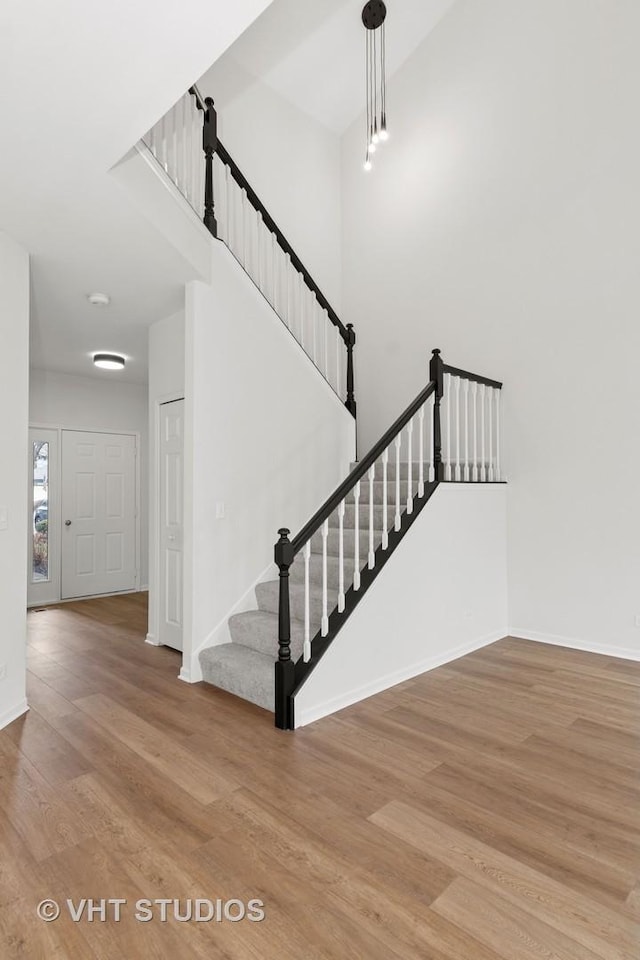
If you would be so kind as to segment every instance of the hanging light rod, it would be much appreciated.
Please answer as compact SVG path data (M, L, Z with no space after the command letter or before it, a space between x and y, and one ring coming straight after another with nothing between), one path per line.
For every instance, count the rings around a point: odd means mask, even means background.
M387 11L385 3L380 0L369 0L362 9L362 21L366 31L366 121L366 151L364 169L369 172L372 168L372 156L376 151L378 143L388 140L386 112L386 28L385 23Z

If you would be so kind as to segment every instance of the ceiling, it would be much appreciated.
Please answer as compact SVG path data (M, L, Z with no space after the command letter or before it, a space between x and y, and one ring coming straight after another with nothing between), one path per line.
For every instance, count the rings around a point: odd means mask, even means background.
M364 110L364 29L361 18L364 0L274 0L269 6L218 60L211 75L218 85L216 95L219 103L228 102L241 92L245 86L259 79L300 109L340 136ZM451 7L456 0L386 0L387 70L389 77L405 62ZM212 89L204 77L202 89Z
M0 226L30 253L32 276L31 365L85 376L100 375L91 364L90 353L103 350L124 353L129 360L126 370L113 377L143 383L147 375L147 327L179 307L187 274L184 262L146 221L108 171L267 5L269 0L193 0L158 5L154 0L115 0L105 5L82 0L32 0L28 3L0 3L0 121L2 132L0 159ZM88 304L85 296L95 290L111 294L112 306L99 311Z

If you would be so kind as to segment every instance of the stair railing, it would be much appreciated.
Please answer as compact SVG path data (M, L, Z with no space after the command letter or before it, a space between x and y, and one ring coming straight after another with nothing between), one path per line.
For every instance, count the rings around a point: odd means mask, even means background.
M214 237L224 242L352 415L357 416L354 386L354 351L356 335L352 324L344 325L302 261L217 135L217 117L214 101L209 97L204 98L194 85L143 138L146 145Z
M275 724L282 729L294 729L294 694L318 662L441 481L498 482L502 480L500 453L501 383L444 364L438 349L432 351L427 385L295 537L290 540L290 530L282 527L273 554L279 570L278 660L275 665ZM303 655L296 664L291 658L291 637L290 568L298 556L304 565ZM321 558L321 606L319 618L312 616L310 582L312 544ZM330 591L328 574L328 542L331 535L337 537L337 591ZM381 521L376 522L374 483L381 483ZM344 522L347 509L353 512L353 537L347 542ZM365 523L361 529L360 505L368 502L369 508ZM338 523L330 530L330 520L333 516Z

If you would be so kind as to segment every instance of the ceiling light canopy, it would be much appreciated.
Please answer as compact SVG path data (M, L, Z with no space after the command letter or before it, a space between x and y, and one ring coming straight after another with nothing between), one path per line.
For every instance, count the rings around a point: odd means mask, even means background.
M383 0L371 0L365 4L362 13L362 21L366 31L366 98L367 102L366 119L366 152L364 169L368 171L372 168L371 158L378 144L388 139L386 112L386 27L385 23L387 11Z
M88 295L87 298L90 303L95 306L102 307L108 306L110 303L110 297L106 294L97 292Z
M93 363L98 367L110 370L120 370L125 368L125 358L119 355L107 353L97 353L93 355Z

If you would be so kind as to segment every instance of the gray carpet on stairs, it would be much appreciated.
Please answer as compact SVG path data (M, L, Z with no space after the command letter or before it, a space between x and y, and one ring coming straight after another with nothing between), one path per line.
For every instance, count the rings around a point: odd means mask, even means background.
M231 642L207 648L200 653L200 660L204 680L270 711L274 710L274 666L278 653L278 611L279 581L273 580L258 584L256 591L256 609L234 615L228 620ZM372 490L367 476L361 481L359 507L359 569L366 565L369 546L369 502L374 504L375 548L381 543L383 519L383 496L382 467L378 463ZM304 563L299 555L290 570L291 632L291 652L294 662L302 655L304 632ZM319 531L312 539L310 569L310 622L312 639L320 628L322 608L322 535ZM327 540L328 605L330 614L337 604L339 567L339 521L337 512L329 519L329 534ZM355 529L356 508L351 495L345 509L344 524L345 592L349 586L354 573ZM387 502L388 506L387 527L392 528L396 501L395 464L388 464ZM407 464L401 464L400 511L404 512L407 496ZM417 490L418 470L414 465L413 490ZM428 465L424 466L424 477L428 479Z

